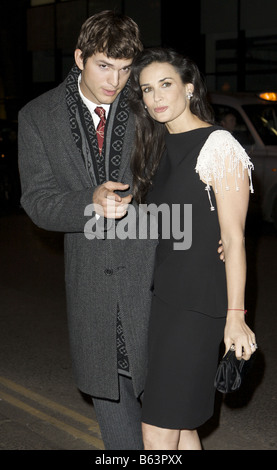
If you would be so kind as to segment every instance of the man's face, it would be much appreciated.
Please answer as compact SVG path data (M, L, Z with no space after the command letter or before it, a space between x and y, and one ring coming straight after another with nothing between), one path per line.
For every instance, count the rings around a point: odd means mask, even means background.
M110 104L113 102L124 87L129 77L131 69L132 59L117 59L111 58L102 53L97 53L88 58L84 66L81 56L81 50L77 49L75 52L75 60L77 65L82 71L80 87L82 92L86 98L96 104Z

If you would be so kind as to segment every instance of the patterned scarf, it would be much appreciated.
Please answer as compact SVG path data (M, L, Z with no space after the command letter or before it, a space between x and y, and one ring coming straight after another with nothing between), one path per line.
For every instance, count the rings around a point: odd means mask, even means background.
M66 101L68 109L71 130L74 140L81 155L91 180L94 185L98 185L102 184L108 180L113 181L117 181L120 167L123 144L129 115L129 111L127 103L127 99L129 88L128 82L120 94L114 116L109 148L106 149L107 130L109 122L109 118L113 113L112 104L110 108L105 128L105 137L101 156L99 151L96 132L91 114L89 110L81 98L78 87L78 78L81 71L75 64L68 75L66 85ZM117 355L118 369L119 373L129 376L129 364L128 355L126 350L123 330L120 316L119 307L117 307L116 341L117 345ZM107 164L105 156L109 159Z
M69 115L71 129L74 140L84 161L85 165L93 183L97 185L101 184L108 180L117 181L118 177L123 145L129 114L129 110L127 104L127 99L129 87L128 82L120 94L117 104L111 135L111 144L106 152L106 130L109 124L109 120L112 110L112 104L109 112L105 132L105 140L101 156L98 147L96 132L91 114L81 98L78 89L78 78L81 71L75 64L68 75L66 85L66 99ZM105 156L109 158L107 163Z

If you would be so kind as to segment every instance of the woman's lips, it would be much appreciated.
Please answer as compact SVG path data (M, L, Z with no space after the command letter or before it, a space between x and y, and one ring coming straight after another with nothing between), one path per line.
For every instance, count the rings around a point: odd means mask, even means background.
M167 110L168 108L168 106L166 106L162 107L154 108L154 111L157 113L161 113Z

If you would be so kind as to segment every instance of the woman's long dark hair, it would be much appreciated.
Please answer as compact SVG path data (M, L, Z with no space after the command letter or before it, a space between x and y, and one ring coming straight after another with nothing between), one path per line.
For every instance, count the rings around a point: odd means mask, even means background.
M206 87L196 64L188 58L182 56L170 49L154 48L146 49L137 56L134 61L132 67L129 105L136 117L136 135L135 146L133 151L131 164L133 175L133 191L134 199L139 203L145 202L146 195L152 183L153 177L158 167L165 145L165 138L166 129L165 124L158 122L151 118L143 103L142 96L142 92L139 81L142 70L153 62L168 63L174 67L176 71L180 76L184 84L191 83L194 85L194 89L193 96L190 101L190 108L191 112L204 121L213 124L213 114L207 99L207 94Z

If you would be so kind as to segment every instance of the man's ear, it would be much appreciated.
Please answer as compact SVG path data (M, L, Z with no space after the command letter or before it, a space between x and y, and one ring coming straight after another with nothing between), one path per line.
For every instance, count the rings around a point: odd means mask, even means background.
M82 51L80 49L76 49L74 55L76 64L80 70L83 70L84 68L82 55Z

